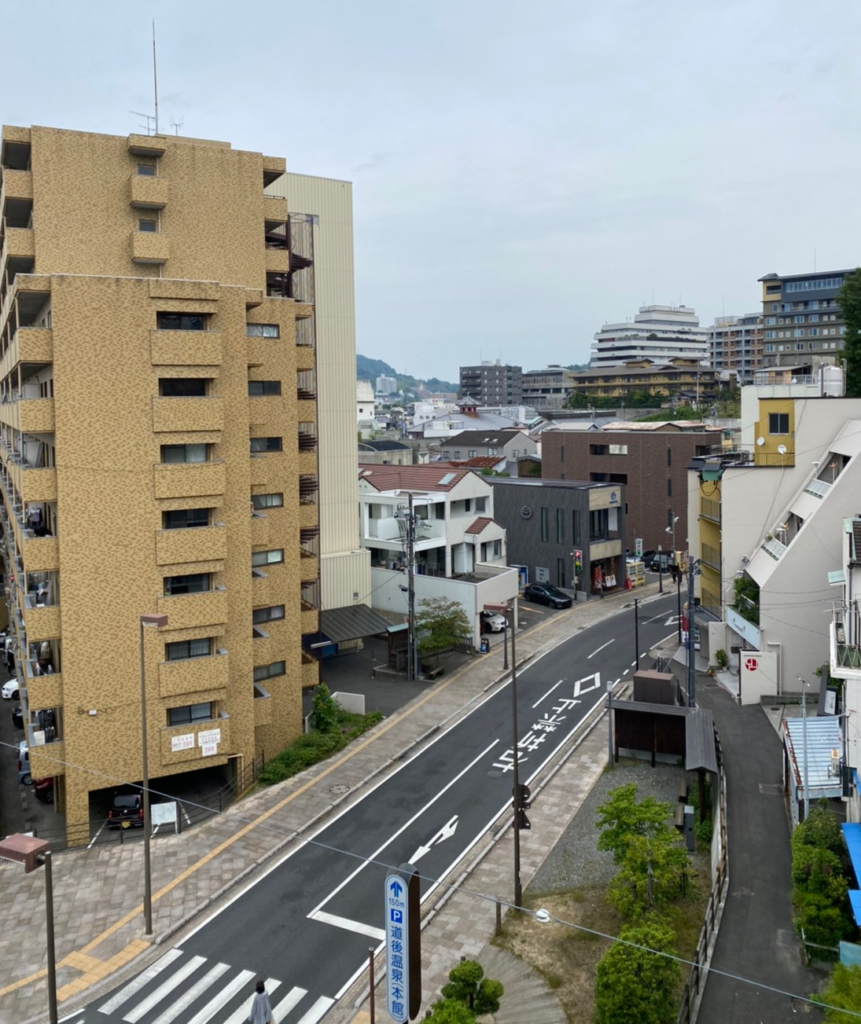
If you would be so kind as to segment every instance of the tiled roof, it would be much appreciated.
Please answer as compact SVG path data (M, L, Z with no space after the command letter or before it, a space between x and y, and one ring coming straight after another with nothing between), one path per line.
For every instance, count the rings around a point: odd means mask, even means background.
M480 469L483 468L491 468L497 465L504 460L505 456L477 456L469 459L457 461L453 459L448 463L454 467L464 467Z
M444 439L447 447L457 444L461 446L474 446L487 445L496 446L503 445L517 438L525 432L520 429L511 427L502 429L498 428L492 429L475 429L465 430Z
M465 532L467 534L479 534L489 525L494 522L491 517L480 517L475 520Z
M359 478L368 482L380 491L398 489L424 491L448 491L468 475L472 470L458 468L445 463L435 463L427 465L398 466L392 465L359 465Z

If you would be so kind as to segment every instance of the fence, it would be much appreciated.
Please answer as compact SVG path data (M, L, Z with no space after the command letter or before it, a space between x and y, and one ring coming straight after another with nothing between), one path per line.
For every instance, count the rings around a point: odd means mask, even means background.
M676 1024L695 1024L708 975L708 968L716 940L728 884L728 874L726 832L727 825L726 810L726 780L723 763L722 749L716 729L715 740L718 768L718 786L717 819L714 820L711 849L712 886L690 973L685 983L681 1007L676 1019Z
M265 762L264 755L254 759L229 783L195 801L186 800L176 797L169 797L179 805L179 824L177 828L160 825L155 826L151 834L154 839L166 835L174 835L193 827L228 808L256 781ZM143 837L143 828L108 828L107 819L91 819L88 823L69 827L60 826L53 828L33 827L30 834L50 842L52 852L59 852L67 849L108 845L140 841ZM163 798L153 794L153 803L161 802Z

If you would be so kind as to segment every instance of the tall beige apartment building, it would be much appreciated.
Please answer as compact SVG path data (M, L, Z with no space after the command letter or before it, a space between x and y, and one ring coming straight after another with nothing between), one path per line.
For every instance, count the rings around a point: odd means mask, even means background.
M237 775L260 753L272 754L301 732L301 687L317 682L318 665L307 649L319 626L319 484L313 279L313 218L290 215L287 199L270 193L285 178L285 160L231 149L230 144L165 136L117 137L44 128L2 128L0 291L0 489L9 611L33 777L53 777L71 843L85 842L89 834L90 793L142 778L140 647L143 634L149 778L213 767ZM167 615L166 626L139 626L143 614Z

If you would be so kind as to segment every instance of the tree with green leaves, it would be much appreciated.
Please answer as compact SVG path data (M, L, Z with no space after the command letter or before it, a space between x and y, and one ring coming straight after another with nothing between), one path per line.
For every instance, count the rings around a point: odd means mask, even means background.
M422 656L433 654L438 658L439 654L467 640L472 632L469 620L462 606L456 601L443 598L427 598L420 601L415 624L418 651Z
M332 696L326 684L322 682L315 688L312 699L312 712L314 728L323 733L332 731L336 728L338 721L339 706Z
M675 989L680 973L678 962L665 954L674 954L674 933L669 926L656 919L622 929L619 938L624 941L614 942L597 966L595 998L596 1004L595 1024L630 1024L633 1020L640 1024L671 1024L675 1019L678 1008L675 997Z
M824 1024L857 1024L858 1017L840 1012L840 1010L854 1011L857 1015L861 1010L861 966L849 966L838 963L831 974L828 985L819 993L813 995L813 1001L836 1008L825 1010Z
M846 370L845 393L846 397L861 397L861 272L857 270L845 278L844 282L837 295L837 299L845 325L845 333L843 341L843 356L846 362Z
M633 837L652 835L664 828L669 814L669 806L649 796L637 803L637 784L629 783L616 788L609 793L607 801L598 807L597 827L602 831L597 844L599 850L610 851L617 866L622 863Z

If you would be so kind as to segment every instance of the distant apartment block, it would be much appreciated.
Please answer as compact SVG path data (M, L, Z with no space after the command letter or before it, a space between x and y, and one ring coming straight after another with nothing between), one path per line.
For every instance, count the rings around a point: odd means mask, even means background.
M396 378L384 375L381 375L376 378L375 385L376 394L383 396L396 394L398 390L398 386Z
M572 371L571 380L572 393L591 399L617 399L623 405L627 395L634 393L655 395L658 405L661 399L673 397L699 404L715 397L720 386L719 375L714 369L697 360L678 357L665 362L654 361L650 359L633 360L622 365Z
M713 369L720 373L731 371L735 373L739 382L743 384L751 383L755 372L762 367L763 353L763 316L757 312L740 316L724 316L716 319L714 324L708 329L709 337L709 361Z
M763 347L763 367L798 367L800 373L813 372L822 364L837 364L842 349L845 324L837 300L837 295L845 280L854 270L849 269L785 276L772 273L759 279L762 284L764 342Z
M460 392L462 396L474 399L479 406L518 405L523 402L522 381L522 367L502 364L499 360L494 362L486 361L476 366L460 366Z
M551 365L541 370L528 371L522 374L523 400L525 404L541 409L557 409L564 408L573 390L574 374L569 368L557 365Z
M694 310L685 306L649 305L641 307L633 319L622 323L606 324L595 334L592 346L590 366L594 368L620 365L633 360L649 359L664 362L677 358L699 361L707 360L709 352L709 334L707 329L702 327Z
M170 135L118 137L38 127L3 127L0 156L2 231L0 266L0 504L9 609L32 775L55 778L56 807L65 812L69 843L90 841L90 792L142 779L140 646L146 685L144 708L150 779L209 769L219 782L238 781L261 751L276 751L302 732L302 686L318 681L318 662L303 653L302 640L319 630L320 544L314 262L308 219L290 212L286 200L263 192L285 175L285 159ZM160 625L142 627L140 615L167 616Z

